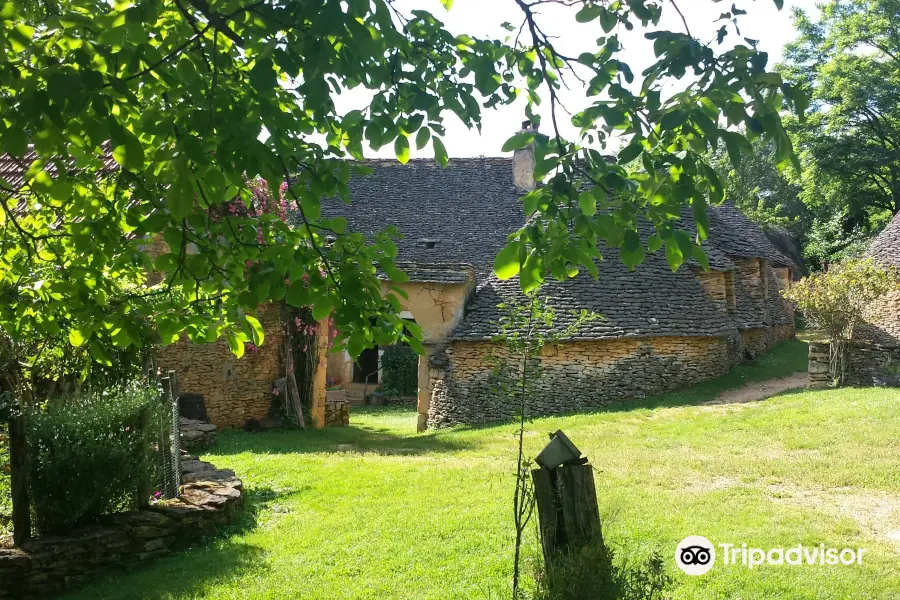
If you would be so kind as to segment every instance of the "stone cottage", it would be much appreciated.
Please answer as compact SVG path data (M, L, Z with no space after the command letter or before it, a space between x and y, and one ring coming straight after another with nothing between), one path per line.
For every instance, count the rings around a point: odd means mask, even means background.
M850 375L851 383L859 385L883 385L900 386L900 288L889 293L872 307L866 317L866 325L859 334L860 344L851 352ZM898 214L879 236L873 241L866 254L882 264L900 269L900 214Z
M545 286L549 304L556 310L558 328L565 329L572 309L587 309L604 317L580 328L554 348L548 348L541 360L544 376L535 412L542 414L597 408L608 403L663 392L720 375L744 357L756 356L794 335L793 311L778 293L791 282L796 266L770 243L761 230L732 205L710 209L709 272L693 262L673 273L660 253L652 254L632 272L619 262L616 249L605 249L598 281L584 274L565 282L550 282ZM418 428L511 418L515 409L494 391L492 357L501 349L490 340L497 333L498 303L519 295L517 281L499 281L491 274L493 261L509 234L524 224L521 196L536 185L531 178L531 158L526 148L511 158L454 158L445 169L428 160L414 160L403 166L392 160L366 162L374 173L350 181L352 204L326 200L321 210L326 217L345 216L351 229L371 235L394 224L404 236L397 249L411 280L400 286L410 295L401 315L415 321L424 331L427 356L419 358ZM328 375L345 381L345 387L369 387L377 381L379 348L371 348L354 362L346 354L329 357ZM694 227L688 215L684 215L686 229Z

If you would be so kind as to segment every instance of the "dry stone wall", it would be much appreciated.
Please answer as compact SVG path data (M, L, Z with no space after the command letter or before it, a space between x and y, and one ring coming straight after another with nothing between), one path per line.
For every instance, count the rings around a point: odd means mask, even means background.
M243 485L231 470L217 470L210 464L189 457L183 463L185 482L179 499L161 502L148 509L106 516L99 524L78 529L65 536L42 536L26 541L21 549L0 549L0 599L47 599L81 586L113 569L131 569L186 546L234 521L243 500Z
M273 384L282 374L281 350L284 338L281 320L281 305L269 304L260 309L258 316L265 332L265 344L254 350L248 348L242 358L238 359L232 354L225 340L204 344L196 344L184 339L169 346L158 347L156 353L157 365L164 371L171 369L176 371L178 391L182 393L198 394L203 396L210 422L220 427L242 427L250 418L259 421L267 417L271 405Z
M540 359L541 377L535 382L535 397L531 404L532 415L544 415L601 408L606 405L669 391L724 374L734 363L732 341L725 337L658 337L569 342L546 349ZM493 367L504 355L504 349L500 344L481 342L454 342L431 361L432 398L429 414L429 427L437 427L463 423L479 423L512 418L516 413L515 402L498 391L499 379Z
M740 332L742 343L744 350L750 357L755 358L761 356L767 352L775 345L777 336L775 329L766 327L761 328L745 329Z

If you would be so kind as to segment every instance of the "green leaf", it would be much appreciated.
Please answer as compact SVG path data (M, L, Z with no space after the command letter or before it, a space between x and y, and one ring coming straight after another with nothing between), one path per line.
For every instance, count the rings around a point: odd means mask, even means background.
M241 339L232 332L226 332L225 336L230 350L235 357L239 359L245 354L245 345L242 339Z
M316 321L320 321L330 316L333 310L333 304L331 299L328 295L316 298L312 311L312 316Z
M419 129L416 138L416 147L420 150L425 147L430 140L431 134L430 130L426 127Z
M774 0L774 2L778 10L782 10L784 5L784 0Z
M601 16L604 11L603 7L592 3L588 3L580 10L576 14L576 21L580 23L587 23Z
M258 319L250 315L245 315L245 319L250 327L251 339L256 346L260 346L264 344L265 336L264 331Z
M520 285L524 293L530 293L534 291L543 283L544 279L543 259L533 250L522 267L520 274Z
M632 230L628 230L624 233L623 242L620 251L620 257L622 261L629 269L633 269L643 261L645 257L644 249L640 237L636 231Z
M105 366L112 366L112 361L102 342L95 338L89 343L89 353L95 361Z
M520 272L520 262L519 255L521 244L517 239L507 244L507 245L497 256L494 263L494 271L498 278L502 280L506 280L510 279Z
M631 162L643 153L643 147L639 141L626 146L623 150L619 152L617 159L619 163L623 165Z
M179 177L166 196L166 203L172 217L178 220L186 218L191 212L194 201L194 191L192 183L188 176Z
M443 167L447 166L449 162L449 158L445 147L440 138L436 136L432 136L434 152L436 161Z
M583 214L589 217L593 216L597 213L596 198L589 192L580 192L579 199L579 206Z
M523 131L517 133L508 139L506 141L503 145L501 151L504 152L509 152L523 148L534 141L536 133L528 131Z
M446 10L448 11L452 8L454 0L441 0L441 3Z
M291 306L299 308L306 306L310 303L310 295L307 286L300 282L294 282L289 287L286 293L285 301Z
M672 271L675 272L684 263L684 256L682 250L674 237L671 237L666 240L666 259Z
M90 329L73 328L69 332L69 342L75 347L80 347L91 338L92 332Z
M397 159L401 164L405 164L409 161L410 155L410 148L408 138L403 134L397 136L394 144L394 148Z
M144 151L140 140L132 133L124 129L124 139L119 141L118 145L113 148L113 158L123 169L134 172L137 172L143 169L144 159Z

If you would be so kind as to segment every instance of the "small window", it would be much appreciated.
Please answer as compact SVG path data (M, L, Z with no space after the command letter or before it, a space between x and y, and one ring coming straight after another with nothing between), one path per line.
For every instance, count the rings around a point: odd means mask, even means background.
M432 238L423 238L417 241L426 249L430 250L435 249L437 245L440 240Z

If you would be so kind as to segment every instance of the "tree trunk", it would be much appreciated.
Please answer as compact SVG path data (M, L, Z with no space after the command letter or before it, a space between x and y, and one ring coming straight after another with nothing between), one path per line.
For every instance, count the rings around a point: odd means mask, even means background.
M31 536L31 521L26 462L27 448L24 412L21 407L16 407L9 421L9 436L13 533L14 545L19 546Z

